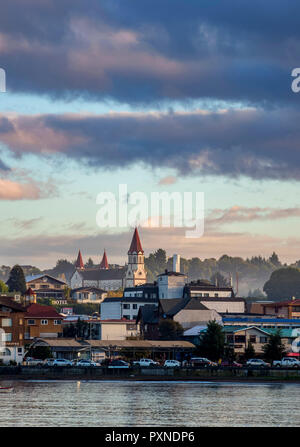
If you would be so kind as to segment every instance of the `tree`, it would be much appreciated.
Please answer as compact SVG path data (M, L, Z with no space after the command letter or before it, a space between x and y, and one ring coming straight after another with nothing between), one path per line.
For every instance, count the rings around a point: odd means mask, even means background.
M26 355L28 357L32 357L36 359L39 359L44 360L48 358L53 358L52 352L50 347L48 346L37 346L29 349Z
M222 275L220 272L215 272L211 277L210 279L211 283L217 286L218 287L230 287L230 280Z
M285 299L287 300L293 297L300 298L300 270L292 267L282 268L277 270L272 273L270 278L265 284L263 288L264 291L270 299L279 301Z
M255 350L253 344L249 341L248 340L248 344L246 349L245 350L244 356L246 360L256 357L254 356L256 355Z
M19 292L23 295L25 294L26 290L26 285L24 273L22 269L19 265L15 265L12 269L8 280L6 284L9 288L10 293L11 292Z
M7 293L9 290L8 286L1 280L0 281L0 293Z
M281 261L280 263L279 258L278 256L274 251L270 257L269 256L269 261L277 268L281 266Z
M265 359L269 361L278 360L280 360L285 354L285 347L282 343L281 338L281 333L280 329L275 332L275 333L270 335L268 343L265 344L262 349L263 349Z
M206 331L201 335L199 346L198 348L199 354L204 356L211 360L216 361L223 357L224 353L225 339L225 335L223 329L223 327L214 320L208 322Z
M165 340L177 340L181 338L183 334L183 329L181 325L177 322L171 319L162 319L159 324L159 327L160 339Z
M93 261L92 258L89 258L86 264L85 265L86 268L93 268L95 266Z

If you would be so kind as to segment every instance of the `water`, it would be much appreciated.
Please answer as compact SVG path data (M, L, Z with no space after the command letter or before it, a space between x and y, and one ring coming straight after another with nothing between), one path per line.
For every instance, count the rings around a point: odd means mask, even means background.
M156 426L282 426L300 426L300 384L232 383L192 382L151 382L129 381L13 381L14 393L0 393L0 426L82 426L86 427Z

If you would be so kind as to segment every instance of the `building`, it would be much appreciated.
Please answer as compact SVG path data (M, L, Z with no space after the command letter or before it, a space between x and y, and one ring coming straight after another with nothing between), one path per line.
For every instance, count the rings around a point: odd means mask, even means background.
M101 320L114 319L120 319L135 320L138 314L139 308L147 304L152 304L158 307L158 302L157 298L144 297L145 294L141 296L137 294L136 296L116 297L111 297L107 298L101 303L100 310ZM149 293L150 297L151 295L150 291Z
M275 315L278 317L287 318L289 319L300 318L300 299L290 299L292 300L278 302L264 303L262 305L263 309L263 313L266 315Z
M72 300L79 302L77 303L81 303L100 304L107 296L107 291L94 287L79 287L81 288L73 289L71 292L71 296Z
M100 320L100 328L101 332L100 339L103 340L125 340L129 338L137 338L140 334L139 326L135 320L128 320L123 318L123 319Z
M183 294L184 297L211 298L234 298L234 293L232 287L219 287L205 281L197 280L199 281L194 281L188 284L184 287Z
M16 362L17 364L21 364L24 356L24 332L25 322L24 320L25 308L9 297L0 297L0 359L6 364L12 361Z
M134 286L146 283L146 272L144 266L144 252L141 245L139 234L137 228L135 229L128 254L128 263L126 266L117 268L110 268L107 259L106 250L104 252L102 260L99 266L95 268L85 268L82 259L81 252L79 251L77 260L75 266L75 270L71 278L71 288L75 289L83 287L94 287L108 291L109 290L116 290L123 289L128 286Z
M62 300L65 299L65 290L67 286L67 283L59 279L53 277L47 274L39 274L41 275L26 276L25 281L26 279L26 285L28 289L30 288L35 294L37 298L49 298L54 300L58 299Z
M165 299L180 298L183 296L183 292L187 281L187 276L181 273L177 272L171 272L166 270L163 274L158 275L158 279L157 281L159 292L159 299Z
M62 323L63 317L56 311L54 307L37 304L31 304L26 307L26 312L24 316L25 322L25 340L27 341L33 339L37 337L46 338L53 337L55 338L62 334Z

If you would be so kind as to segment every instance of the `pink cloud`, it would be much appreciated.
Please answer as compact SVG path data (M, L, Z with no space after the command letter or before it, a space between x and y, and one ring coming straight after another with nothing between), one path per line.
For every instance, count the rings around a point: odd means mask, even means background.
M29 183L22 183L5 179L0 179L0 200L36 200L45 197L46 191L44 191L42 187L33 182Z

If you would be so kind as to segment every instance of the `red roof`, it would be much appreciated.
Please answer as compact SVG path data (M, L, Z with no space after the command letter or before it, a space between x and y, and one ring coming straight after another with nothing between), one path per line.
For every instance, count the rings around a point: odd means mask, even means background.
M139 235L137 228L135 228L130 248L128 252L128 254L137 253L142 252L140 253L144 253L143 249L142 248L140 240Z
M84 266L81 253L79 249L77 260L75 266L77 268L83 269L84 267Z
M51 318L62 319L62 316L56 311L54 307L42 305L34 303L28 306L27 305L25 318Z
M109 267L107 259L106 251L104 249L104 251L101 263L100 264L100 269L108 269Z

